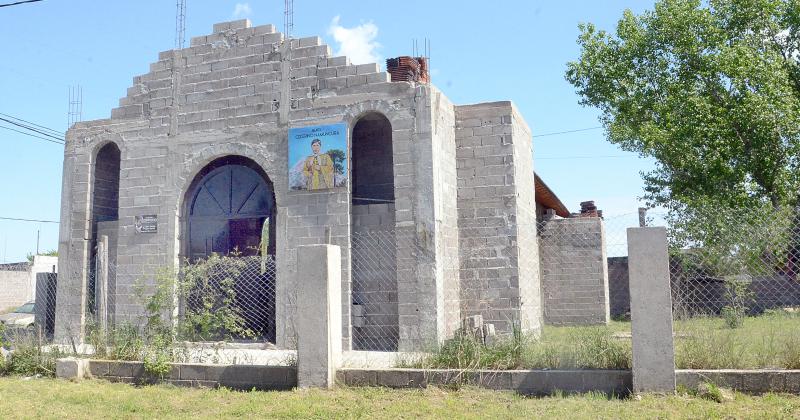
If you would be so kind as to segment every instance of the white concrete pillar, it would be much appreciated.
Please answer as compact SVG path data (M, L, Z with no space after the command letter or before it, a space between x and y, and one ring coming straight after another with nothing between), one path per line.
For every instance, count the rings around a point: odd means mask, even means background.
M631 310L631 320L633 351L633 392L638 393L644 392L673 393L676 388L674 353L672 306L670 288L669 264L666 229L662 227L627 228Z
M103 234L98 241L97 262L95 277L95 288L97 321L98 325L105 335L108 330L107 322L108 318L108 290L109 268L109 237Z
M316 387L329 388L334 385L335 371L341 362L342 346L341 263L341 248L333 245L313 245L297 247L297 310L296 321L297 341L298 387L303 388Z

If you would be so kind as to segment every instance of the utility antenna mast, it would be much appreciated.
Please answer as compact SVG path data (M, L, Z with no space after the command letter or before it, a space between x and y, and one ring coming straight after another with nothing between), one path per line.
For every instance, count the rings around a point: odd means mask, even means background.
M69 99L68 122L68 129L74 124L82 120L82 89L80 85L75 86L69 86Z
M175 41L175 49L183 49L185 42L185 30L186 8L186 0L177 0L176 5L176 18Z
M293 25L293 16L294 14L293 10L293 6L294 0L285 0L284 25L284 35L285 39L289 39L292 37Z

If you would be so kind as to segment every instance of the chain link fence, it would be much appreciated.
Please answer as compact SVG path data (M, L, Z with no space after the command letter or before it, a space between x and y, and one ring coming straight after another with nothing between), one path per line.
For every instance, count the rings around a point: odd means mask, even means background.
M430 237L414 229L365 229L351 234L349 274L345 335L353 350L404 351L404 344L423 339L440 323L446 336L475 329L480 314L484 337L511 333L527 326L525 316L540 304L546 326L539 346L554 346L572 336L568 327L598 326L622 341L629 340L629 302L627 256L627 228L639 226L638 212L614 216L542 220L534 226L503 224L476 227L459 237ZM83 344L110 358L146 357L146 348L159 347L168 336L174 361L287 364L292 359L292 343L278 345L282 321L295 317L296 299L289 289L276 288L279 270L292 277L293 268L279 265L274 256L213 255L174 272L151 265L118 265L101 258L77 267L60 267L62 275L82 279L82 290L60 290L57 275L42 272L35 281L34 337L46 341L66 337L68 346L76 349ZM677 364L679 368L755 368L800 367L800 264L800 225L795 211L783 210L729 218L690 233L670 220L670 269ZM30 283L29 265L0 265L0 280L5 274ZM83 315L59 326L54 322L60 312ZM664 224L666 214L649 214L649 225ZM537 302L531 285L540 286L541 298ZM545 358L530 365L551 366ZM612 366L624 366L624 354ZM538 276L538 285L526 280ZM566 366L562 360L552 366Z
M20 263L16 263L0 264L0 314L6 313L12 311L21 305L31 300L30 271L30 264L25 261Z
M177 362L280 365L294 362L295 355L292 348L277 349L276 344L276 320L278 316L292 317L293 300L290 293L279 303L276 298L277 269L274 256L211 255L207 258L183 265L178 272L158 266L122 266L97 257L92 264L60 267L60 275L45 273L37 274L36 301L28 334L20 334L17 328L5 328L10 345L22 343L30 345L31 337L41 344L53 343L65 351L79 353L94 353L97 357L124 360L141 360L154 351L168 352L171 359ZM58 286L58 279L68 277L80 280L85 287L72 290Z
M393 230L377 230L367 232L355 233L351 238L351 267L352 283L351 298L352 302L351 317L354 350L397 351L399 339L399 317L397 251L399 246L407 248L413 244L406 235L400 234Z
M673 315L676 340L676 363L679 368L799 368L800 364L800 273L800 219L794 209L771 209L767 211L731 213L720 211L699 226L677 223L670 226L670 279L673 301Z

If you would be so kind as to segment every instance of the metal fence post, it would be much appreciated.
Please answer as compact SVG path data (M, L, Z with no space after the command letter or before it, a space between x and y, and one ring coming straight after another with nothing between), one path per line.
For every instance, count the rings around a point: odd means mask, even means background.
M666 228L661 227L627 229L629 263L633 362L633 388L634 393L647 392L672 393L676 390L672 308Z

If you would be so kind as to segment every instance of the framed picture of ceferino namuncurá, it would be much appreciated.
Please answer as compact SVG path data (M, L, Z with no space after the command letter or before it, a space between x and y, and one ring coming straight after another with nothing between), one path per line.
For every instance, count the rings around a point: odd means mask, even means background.
M290 128L288 133L289 179L289 189L293 191L307 191L326 190L345 186L348 172L347 167L347 126L343 123L324 125Z

